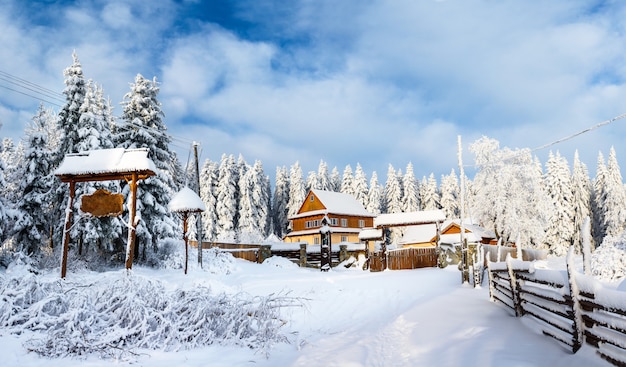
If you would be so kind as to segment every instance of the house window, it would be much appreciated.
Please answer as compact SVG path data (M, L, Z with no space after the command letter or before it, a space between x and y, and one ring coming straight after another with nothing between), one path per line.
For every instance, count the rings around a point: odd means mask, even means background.
M347 236L341 236L341 242L347 242L348 240Z
M320 243L320 238L316 236L315 238L314 236L314 243L315 245L319 245Z
M310 197L310 201L313 202L314 200L314 195L311 195Z
M348 226L348 222L346 218L342 218L341 221L341 225L342 227L346 227Z
M331 218L330 220L330 224L333 226L337 226L338 225L338 221L337 218Z
M311 221L306 221L305 224L305 228L310 228L311 226Z
M365 227L365 221L361 219L358 223L359 223L359 228L361 228Z

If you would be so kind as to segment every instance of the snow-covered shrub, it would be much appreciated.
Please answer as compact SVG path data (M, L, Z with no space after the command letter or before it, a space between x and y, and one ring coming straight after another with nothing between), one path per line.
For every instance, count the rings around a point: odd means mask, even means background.
M214 274L220 274L224 275L231 274L236 269L235 259L230 253L223 251L218 248L203 249L203 263L202 270ZM183 269L185 258L184 242L180 241L174 244L178 246L172 248L171 252L163 261L161 266L166 269ZM189 247L188 250L188 263L191 268L195 267L198 262L197 248Z
M298 305L300 301L294 298L278 295L264 297L252 296L245 293L229 294L216 294L206 287L169 291L158 281L121 271L115 274L100 277L94 282L84 281L73 282L47 279L34 275L13 277L6 273L0 279L0 326L14 333L20 333L26 330L34 332L32 338L25 343L25 347L41 355L50 357L81 356L95 353L102 357L127 358L135 354L137 349L160 350L168 351L189 349L217 343L247 347L266 352L276 343L289 341L287 336L281 333L281 327L288 322L281 317L281 308Z
M606 281L615 281L620 279L626 277L626 231L619 236L606 236L601 244L591 255L591 271L592 275Z

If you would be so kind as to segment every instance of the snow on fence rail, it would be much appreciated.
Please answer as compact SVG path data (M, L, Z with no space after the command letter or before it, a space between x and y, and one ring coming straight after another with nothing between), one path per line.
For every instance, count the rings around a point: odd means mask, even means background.
M532 319L540 332L552 337L565 345L575 354L584 342L596 348L599 355L610 363L616 366L626 366L626 292L605 288L595 279L575 272L571 265L573 261L568 260L567 271L535 269L532 262L517 260L507 257L506 261L498 262L488 262L490 299L503 305L517 316Z

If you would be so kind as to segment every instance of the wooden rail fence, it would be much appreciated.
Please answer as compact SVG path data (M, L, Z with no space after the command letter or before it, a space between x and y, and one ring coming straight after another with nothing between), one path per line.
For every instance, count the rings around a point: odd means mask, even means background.
M534 269L532 262L517 260L508 257L504 262L488 262L490 296L492 301L505 305L515 316L532 318L539 326L543 333L557 340L573 353L577 352L584 343L595 347L599 356L616 366L626 366L626 292L608 289L591 277L575 272L571 265L574 261L568 261L567 271Z

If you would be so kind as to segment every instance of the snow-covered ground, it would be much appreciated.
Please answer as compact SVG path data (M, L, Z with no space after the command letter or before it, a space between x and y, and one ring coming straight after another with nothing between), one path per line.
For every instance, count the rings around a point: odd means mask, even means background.
M264 296L273 293L302 299L301 305L283 309L283 317L290 321L282 329L292 342L276 344L267 354L244 347L229 345L213 345L197 349L174 352L136 350L137 355L125 360L100 359L96 354L83 358L48 359L28 351L25 346L35 335L29 331L16 335L0 328L1 366L35 366L58 367L124 365L159 367L182 366L340 366L345 367L368 366L552 366L609 366L596 355L594 349L586 345L576 354L571 354L551 338L538 334L521 319L513 317L501 306L490 302L487 286L477 289L460 283L461 275L455 267L383 272L375 273L352 269L335 269L325 273L318 270L299 268L283 259L272 258L262 265L234 259L227 267L229 271L215 271L206 265L204 270L192 266L186 276L182 270L160 270L138 267L133 268L133 275L160 280L167 289L189 289L202 285L211 288L212 292L245 293ZM109 277L113 279L126 276L122 270L102 274L87 272L68 272L67 281L79 279L87 283ZM55 272L44 277L59 277Z

